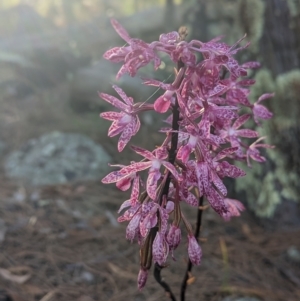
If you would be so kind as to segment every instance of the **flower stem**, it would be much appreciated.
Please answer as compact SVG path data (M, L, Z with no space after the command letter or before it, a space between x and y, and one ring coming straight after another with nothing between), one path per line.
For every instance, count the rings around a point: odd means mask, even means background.
M169 163L173 164L174 165L177 153L178 136L179 124L179 119L180 115L178 102L177 98L176 98L174 107L173 108L172 130L173 130L171 138L171 146L169 151L169 155L168 159ZM154 267L154 277L157 282L163 287L165 291L172 301L176 301L176 299L169 286L166 282L162 280L161 275L161 270L164 268L156 263ZM163 197L164 195L168 197L169 188L171 180L171 176L169 171L160 199L160 204L162 203ZM177 67L178 72L182 67L183 69L184 65L180 60ZM183 78L179 81L181 82Z
M188 280L190 276L191 271L193 266L190 259L189 260L187 266L186 272L181 286L181 301L185 301L185 294ZM200 229L202 221L202 216L203 208L202 210L203 202L203 197L202 195L199 199L199 204L197 216L197 221L196 225L195 234L194 235L197 241L198 241L200 233Z
M176 301L176 299L169 286L164 280L162 280L161 274L161 270L164 268L156 263L155 262L154 273L154 277L155 279L164 289L167 295L172 301Z

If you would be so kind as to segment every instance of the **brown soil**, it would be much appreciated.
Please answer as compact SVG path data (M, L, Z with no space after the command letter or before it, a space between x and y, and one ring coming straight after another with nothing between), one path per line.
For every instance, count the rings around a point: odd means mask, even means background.
M140 292L136 289L136 278L139 268L138 246L125 240L125 224L118 225L115 221L117 208L126 197L112 187L103 186L98 183L82 183L44 188L38 191L19 187L3 177L0 188L1 198L0 217L7 223L7 230L4 241L0 244L0 283L3 295L8 294L13 301L29 300L76 300L80 301L97 300L169 300L150 274L146 288ZM289 261L286 252L291 245L299 247L300 228L287 231L268 232L254 221L253 217L246 213L241 217L225 223L212 212L205 211L201 238L203 253L202 266L193 268L186 300L221 300L225 295L254 296L263 300L277 301L284 300L295 301L300 299L300 266ZM175 254L177 261L168 260L169 266L163 270L162 275L178 296L182 277L186 264L186 239L184 238L183 245ZM14 276L29 275L29 279L19 284ZM9 277L2 277L5 270L10 272ZM16 201L17 196L22 196L23 200ZM187 215L192 216L193 212L189 209Z

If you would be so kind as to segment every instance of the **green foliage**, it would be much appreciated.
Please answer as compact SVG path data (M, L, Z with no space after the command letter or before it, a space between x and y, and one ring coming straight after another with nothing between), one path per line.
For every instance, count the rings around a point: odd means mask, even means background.
M300 101L300 70L296 69L273 78L270 71L266 69L259 70L255 77L257 83L253 88L251 94L252 102L262 93L274 91L276 96L267 103L274 113L274 117L266 123L263 132L259 129L262 135L268 135L269 143L277 146L274 150L267 152L268 160L275 166L271 167L266 164L253 164L252 170L246 170L247 174L247 178L236 181L236 191L245 193L247 202L256 215L262 217L272 217L278 204L279 204L285 199L291 200L299 202L299 186L300 178L298 166L300 166L299 151L299 144L295 129L299 129Z

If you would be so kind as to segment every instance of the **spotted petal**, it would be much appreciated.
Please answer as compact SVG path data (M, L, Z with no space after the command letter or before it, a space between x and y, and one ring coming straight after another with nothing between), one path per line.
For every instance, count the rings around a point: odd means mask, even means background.
M107 120L114 121L119 119L122 118L122 113L117 112L113 112L111 111L109 112L104 112L100 114L100 117Z
M140 147L135 146L131 146L132 149L138 154L144 157L149 160L151 160L155 159L155 157L152 153L152 152L149 151Z
M112 105L122 110L122 111L126 111L127 107L128 108L125 104L115 97L111 95L104 93L99 93L99 96L106 101Z
M111 21L111 23L117 33L118 33L120 37L128 43L130 42L131 38L128 33L125 29L117 20L112 18Z

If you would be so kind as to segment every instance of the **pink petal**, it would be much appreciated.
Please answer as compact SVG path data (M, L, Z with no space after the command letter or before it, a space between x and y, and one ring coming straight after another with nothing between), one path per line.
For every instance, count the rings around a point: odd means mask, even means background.
M210 134L209 139L207 139L207 143L208 142L214 146L218 147L222 144L225 144L226 142L226 140L225 139L221 137L216 135Z
M138 154L144 157L149 160L151 160L155 159L155 157L152 153L152 152L149 151L140 147L135 146L131 146L132 149Z
M130 44L133 50L136 51L141 51L143 54L145 60L147 60L150 58L152 59L154 52L153 54L153 49L149 47L149 44L140 39L134 38L132 40L131 38Z
M126 104L130 106L134 104L133 99L132 97L128 97L122 89L115 85L112 86L114 89L119 95L126 103Z
M222 181L215 172L212 171L211 174L211 179L217 189L221 192L223 196L226 196L227 195L227 191L226 187Z
M131 206L131 204L130 200L127 200L123 202L118 211L119 214L123 209L124 209Z
M105 58L105 59L115 63L123 62L125 58L125 56L129 53L130 49L130 47L115 47L111 49L110 49L104 53L103 58Z
M164 95L161 95L154 103L154 108L156 112L163 113L167 112L171 104L171 100L167 98L164 97Z
M131 207L122 214L124 215L119 216L117 220L119 221L117 222L131 221L133 217L137 214L139 214L138 212L140 209L141 205L139 203L137 206ZM125 201L121 207L124 205L125 207L125 202L127 205L127 200L126 203ZM120 207L119 212L121 209Z
M254 118L255 116L255 120L257 123L257 118L266 119L270 119L273 115L267 108L262 105L256 104L254 104L253 108Z
M154 150L154 151L156 158L156 159L161 160L166 159L168 156L168 151L166 147L159 147Z
M214 161L217 161L222 159L234 153L238 150L238 147L232 147L224 149L215 156Z
M260 63L255 61L251 61L251 62L244 63L242 66L243 68L248 69L255 69L260 68L261 64Z
M196 171L198 182L198 187L201 195L202 190L205 194L207 192L210 185L209 179L208 172L207 164L203 162L199 162L196 166Z
M179 151L177 153L177 158L183 162L184 163L186 163L188 161L190 154L192 151L192 150L189 144L187 144L185 145L180 147Z
M124 129L124 125L120 125L119 120L115 120L111 125L109 128L108 133L108 137L113 137L121 133Z
M102 179L102 183L106 184L113 183L120 181L126 178L131 174L139 171L144 170L150 167L151 167L152 163L150 162L137 162L139 163L134 163L128 166L126 166L119 171L114 171L112 172Z
M228 214L224 216L225 221L226 220L229 220L231 217L236 216L240 216L240 212L245 210L245 208L243 204L239 201L234 199L225 198L224 200L226 205L228 206Z
M258 147L268 148L272 149L276 147L274 145L262 144L255 144L256 149Z
M133 135L137 132L137 128L139 128L136 123L136 119L133 118L132 121L123 128L123 131L119 139L118 144L118 151L121 152L125 147Z
M187 197L182 197L182 198L185 202L191 206L197 207L198 205L198 200L194 195L194 194L189 192Z
M106 184L118 182L118 181L123 179L127 177L130 174L124 175L120 175L119 171L114 171L110 173L102 179L102 183Z
M236 130L236 135L240 136L241 137L250 138L254 138L259 137L259 133L253 130L247 129Z
M168 221L169 215L166 209L160 206L159 208L160 220L160 232L163 237L165 236L168 226Z
M107 120L114 121L120 119L122 117L122 113L116 112L105 112L103 113L102 114L101 112L100 117Z
M236 178L245 176L246 174L243 170L233 165L232 165L225 161L222 161L219 166L220 166L221 172L222 175L227 177Z
M237 83L241 86L249 86L255 84L256 81L253 79L245 79L240 81Z
M135 124L133 132L133 135L136 135L140 128L141 124L139 119L138 116L134 116L135 118L134 120Z
M119 70L116 76L116 79L119 80L124 74L128 72L129 74L129 69L127 65L126 64L122 66Z
M124 40L128 43L130 44L131 37L130 37L128 33L122 26L118 21L112 18L111 21L111 23L115 30L123 40Z
M166 210L168 214L169 214L174 211L174 202L172 201L168 201L166 205Z
M206 138L210 137L210 130L211 124L209 119L208 114L204 114L199 124L199 128L201 129L202 135L202 136Z
M156 171L149 172L148 178L147 181L147 192L149 197L154 200L156 199L156 196L157 182L160 178L161 177L161 173L159 171L155 170Z
M219 193L214 190L216 189L210 188L206 195L209 202L211 206L218 214L222 216L228 212L227 206L225 205L224 201L224 197L219 194Z
M170 163L166 161L163 161L162 163L172 174L177 181L182 181L182 178L178 173L175 167Z
M143 84L151 86L159 87L164 90L172 90L172 85L170 84L164 83L160 81L152 79L145 79L143 82Z
M149 230L157 225L158 219L157 214L157 210L155 206L144 219L140 224L140 231L142 236L145 237L148 233Z
M209 91L208 96L209 97L218 96L223 94L224 93L225 93L228 88L227 86L221 84L217 84L219 85L216 85L213 89Z
M163 43L164 44L171 44L171 43L173 44L177 42L179 40L180 36L179 36L178 32L174 31L172 32L170 32L165 34L161 34L159 38L159 41Z
M235 129L237 129L242 126L242 125L248 121L251 116L250 114L245 114L241 116L234 122L232 127Z
M218 118L228 120L233 119L238 117L238 114L234 111L231 109L225 108L219 107L221 108L214 109L213 114Z
M133 241L137 233L137 230L139 226L140 218L141 220L141 216L138 212L137 214L135 214L129 223L126 229L126 237L128 240Z
M119 181L117 181L116 185L121 191L125 191L129 189L131 185L132 178L130 174L129 176Z
M261 95L257 101L256 103L258 104L259 103L262 101L263 101L274 96L276 94L274 93L264 93L266 94Z
M243 89L231 89L227 94L230 101L232 97L232 100L238 103L242 104L246 106L250 106L251 105L245 94L242 90Z
M139 193L139 185L140 179L138 176L134 178L133 183L132 190L130 198L131 204L133 206L137 204L138 203Z
M116 107L122 110L123 111L125 111L127 109L127 105L126 105L120 101L120 100L115 97L111 95L109 95L105 93L99 93L99 96L106 101Z
M152 162L147 161L149 162L140 162L134 163L121 169L121 170L117 172L118 174L119 180L125 177L129 174L144 170L152 166Z

